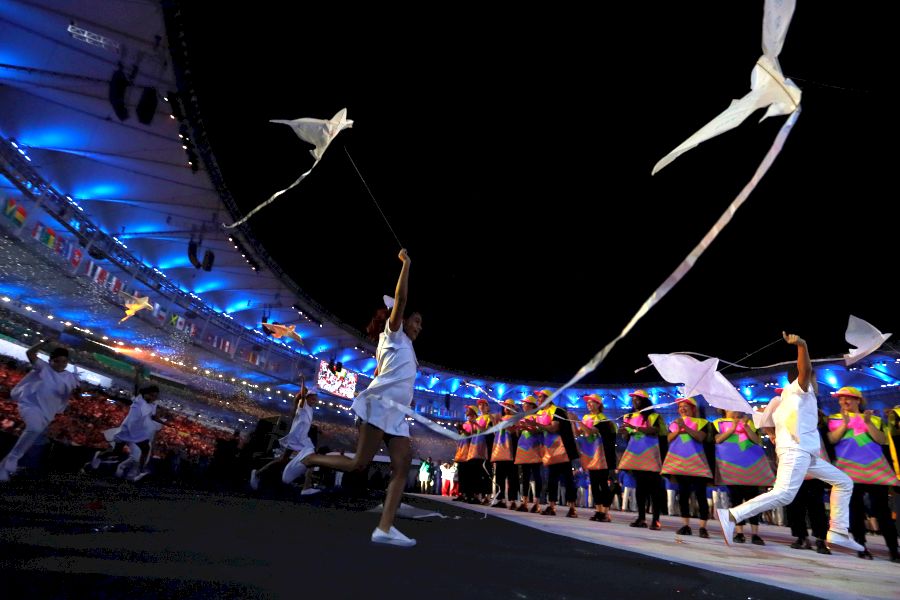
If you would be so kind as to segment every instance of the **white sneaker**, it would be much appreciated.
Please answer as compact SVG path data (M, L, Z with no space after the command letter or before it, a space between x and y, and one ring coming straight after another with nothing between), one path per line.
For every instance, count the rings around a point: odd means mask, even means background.
M305 496L308 495L312 495L320 493L323 491L317 488L308 488L301 491L301 495Z
M151 473L148 471L143 471L129 479L133 482L137 482L144 478L145 477Z
M118 464L115 473L115 477L121 478L125 476L125 470L130 466L127 460Z
M94 455L90 463L91 468L95 470L99 469L101 462L100 458L101 452L98 450Z
M839 532L832 530L828 530L826 538L826 542L830 545L840 546L857 552L861 552L865 550L865 547L857 543L849 534Z
M301 461L309 455L303 455L298 453L286 466L282 474L282 482L288 485L306 473L308 469L307 466Z
M251 472L249 484L254 491L258 490L259 482L258 470L254 469Z
M7 471L5 467L1 466L0 467L0 482L7 482L10 480L10 476L8 471Z
M720 523L722 535L723 535L726 545L732 545L734 532L736 523L732 519L730 510L725 508L718 508L717 513L718 519Z
M376 527L372 534L371 539L372 543L376 543L406 547L411 547L416 545L416 540L407 537L392 526L387 533Z

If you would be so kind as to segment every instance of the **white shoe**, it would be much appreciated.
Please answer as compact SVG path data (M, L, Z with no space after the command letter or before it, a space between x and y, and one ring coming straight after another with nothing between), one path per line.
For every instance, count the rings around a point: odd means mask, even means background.
M732 545L735 526L737 524L733 520L729 509L723 508L717 508L717 514L720 525L722 534L727 545Z
M116 469L115 474L116 477L121 478L125 476L125 470L130 466L127 460L120 463L119 464Z
M282 474L282 482L288 485L306 473L308 469L307 466L301 461L308 455L303 455L298 453L286 466Z
M144 478L145 477L151 473L148 471L143 471L129 479L133 482L137 482Z
M10 476L8 471L7 471L5 467L1 466L0 467L0 482L7 482L10 480Z
M308 495L312 495L320 493L323 491L317 488L308 488L301 491L301 495L305 496Z
M840 546L857 552L861 552L865 550L865 547L857 543L849 534L839 532L832 530L828 530L826 538L826 542L830 545Z
M249 486L255 491L258 490L259 480L258 471L255 469L251 471Z
M95 470L99 469L101 462L100 458L101 452L98 450L94 455L90 463L91 468Z
M411 547L416 545L416 540L407 537L392 526L387 533L376 527L372 534L371 539L372 543L376 543L406 547Z

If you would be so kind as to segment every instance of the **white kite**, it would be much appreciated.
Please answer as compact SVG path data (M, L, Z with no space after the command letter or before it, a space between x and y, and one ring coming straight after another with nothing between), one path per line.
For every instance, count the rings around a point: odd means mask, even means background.
M845 336L847 343L854 347L848 353L844 355L845 364L849 366L857 362L880 348L892 335L891 333L883 334L873 326L867 322L850 314L848 326Z
M782 73L778 60L795 7L795 0L766 0L764 11L762 48L764 53L758 60L751 73L751 91L742 98L733 100L728 108L655 164L651 173L655 174L679 156L703 142L736 127L755 111L762 108L769 107L761 121L768 117L791 114L799 107L802 92L790 79L786 79Z
M299 334L295 332L296 325L292 325L288 326L280 324L261 323L261 326L270 334L275 338L278 339L282 337L286 337L296 341L303 345L303 341Z
M264 202L253 209L244 217L231 225L224 225L228 229L232 229L243 223L260 210L272 202L278 197L297 185L311 173L334 138L343 130L352 127L354 121L346 119L347 109L343 108L329 120L310 118L303 118L292 120L273 120L269 122L289 125L301 139L315 146L310 152L315 160L312 166L287 188L277 192Z
M152 306L149 301L149 296L145 297L134 296L120 291L120 295L124 298L125 306L125 316L118 323L122 323L134 315L141 310L146 309L152 309Z
M683 397L689 397L700 394L712 407L747 413L751 413L752 409L747 401L723 375L717 371L718 359L712 358L702 361L683 354L649 354L649 358L663 379L671 383L683 385Z

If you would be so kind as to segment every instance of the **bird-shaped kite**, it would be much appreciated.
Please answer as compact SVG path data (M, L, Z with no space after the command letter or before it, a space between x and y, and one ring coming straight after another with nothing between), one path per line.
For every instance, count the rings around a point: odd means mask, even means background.
M280 324L266 323L262 323L261 326L276 339L283 337L287 337L296 341L303 345L303 341L299 334L295 332L296 325L292 325L288 326Z
M795 7L795 0L766 0L764 11L762 48L764 53L758 60L751 73L751 90L742 98L733 100L728 108L656 163L652 171L655 174L679 156L703 142L736 127L755 111L761 108L769 107L761 120L769 117L790 114L798 109L801 97L801 91L790 79L786 79L782 73L778 60Z
M347 111L345 107L328 120L309 118L303 118L292 120L273 120L269 122L289 125L301 139L315 146L310 152L315 159L315 161L310 169L302 174L296 181L286 188L277 192L264 202L253 209L244 217L231 225L224 225L228 229L232 229L243 223L260 210L272 202L278 197L297 185L310 174L322 157L331 142L342 130L352 127L354 121L346 119Z
M849 366L853 364L879 349L892 335L891 333L883 334L873 326L867 322L850 314L848 326L845 336L846 341L854 347L848 353L844 355L845 364Z
M120 291L119 293L124 300L125 306L125 316L118 323L122 323L134 315L141 310L146 309L151 309L152 307L149 301L149 296L145 297L134 296Z
M700 395L713 407L747 413L753 412L750 405L724 376L717 371L718 359L712 358L702 361L683 354L649 354L649 358L663 379L671 383L684 385L683 396L688 397Z

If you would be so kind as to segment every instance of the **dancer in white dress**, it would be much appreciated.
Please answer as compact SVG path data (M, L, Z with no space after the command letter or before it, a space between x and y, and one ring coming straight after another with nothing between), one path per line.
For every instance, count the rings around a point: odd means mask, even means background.
M43 341L26 350L26 355L33 368L11 391L11 398L18 403L19 413L25 423L25 429L5 458L0 463L0 482L9 481L10 474L16 473L19 461L47 428L55 416L64 410L71 396L80 392L79 381L75 373L66 371L69 359L69 351L62 347L55 348L49 355L49 364L40 359L36 353L49 342Z
M376 376L368 388L359 394L351 406L360 421L358 446L354 457L311 455L302 462L307 466L317 465L342 471L356 471L366 469L382 443L387 446L391 463L391 477L387 490L380 521L371 536L372 542L402 546L414 546L416 542L397 530L393 525L395 514L400 504L412 458L408 424L404 414L397 406L409 406L413 398L414 384L418 366L413 346L414 341L422 330L421 314L415 312L404 318L407 301L409 271L411 262L405 248L398 255L403 264L396 288L394 304L389 315L386 309L380 309L367 329L370 336L380 335L376 353L377 367Z
M287 484L291 483L304 473L306 468L301 461L311 454L315 452L315 448L309 436L309 432L312 422L315 407L318 401L317 388L306 390L305 381L301 376L301 389L296 396L296 405L292 424L288 434L279 441L284 450L280 457L271 461L259 469L251 471L250 485L252 489L257 490L261 476L268 470L287 463L282 474L282 481ZM294 460L288 463L295 452Z

